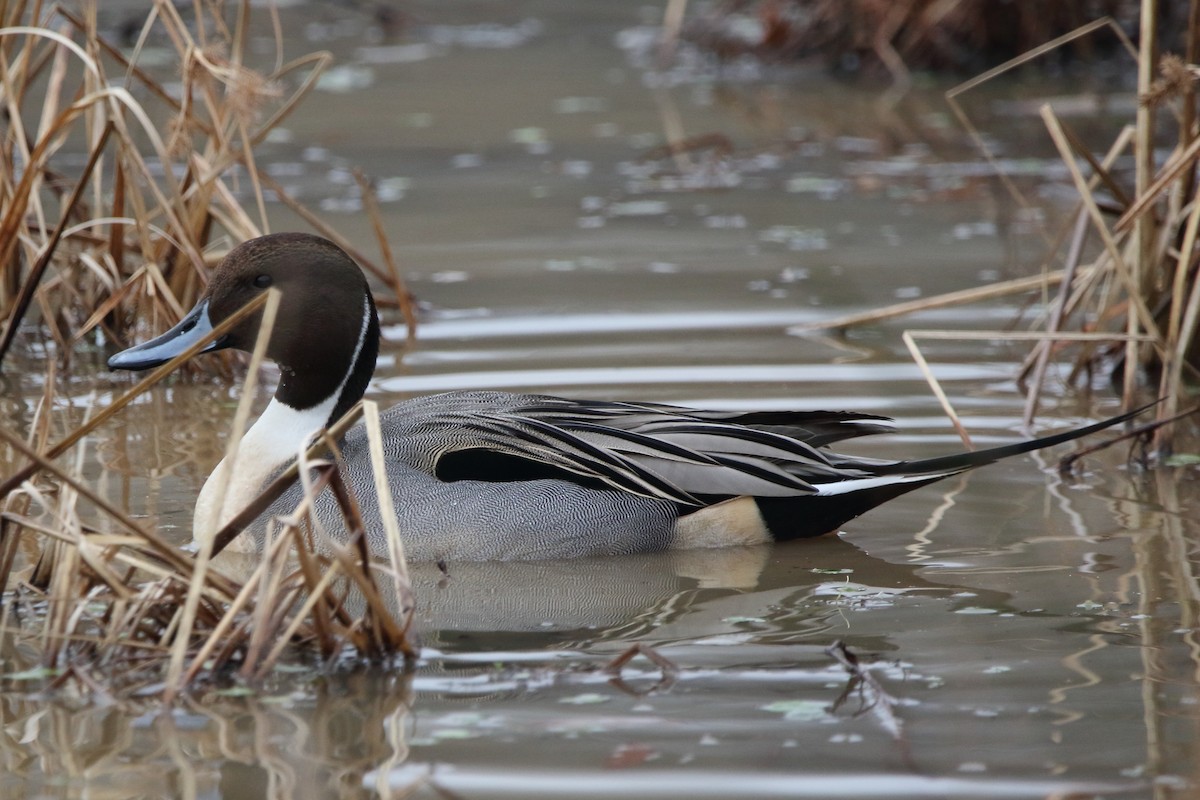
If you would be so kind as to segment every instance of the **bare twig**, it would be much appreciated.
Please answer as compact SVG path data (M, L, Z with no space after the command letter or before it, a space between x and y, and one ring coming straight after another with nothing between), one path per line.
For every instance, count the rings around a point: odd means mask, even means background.
M841 641L836 641L824 651L842 666L851 678L846 687L832 705L832 711L836 712L857 689L860 702L859 708L854 712L854 716L871 713L884 729L903 749L906 762L911 762L903 721L898 712L901 702L885 689L868 666Z
M604 671L613 676L611 682L624 691L639 696L669 689L677 679L679 672L677 665L648 644L636 642L605 665ZM629 662L639 655L649 659L660 671L660 678L646 690L635 690L623 678L622 671Z
M1058 469L1061 474L1069 474L1078 460L1084 457L1103 450L1117 443L1144 438L1161 428L1181 419L1200 411L1200 405L1165 419L1158 419L1133 428L1114 437L1079 449L1059 460Z

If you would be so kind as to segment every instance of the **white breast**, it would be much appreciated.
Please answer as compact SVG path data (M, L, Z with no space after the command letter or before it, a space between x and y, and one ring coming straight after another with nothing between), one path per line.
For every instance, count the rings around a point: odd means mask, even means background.
M193 523L193 540L199 544L209 539L260 493L266 482L281 465L293 459L313 434L324 426L336 402L335 396L316 407L302 411L296 410L274 399L240 442L232 472L227 457L220 462L207 479L197 499ZM240 538L234 544L243 543Z
M314 433L325 427L348 381L364 344L371 317L370 299L364 297L362 321L358 341L348 363L347 370L338 387L330 396L312 408L298 410L273 398L263 413L244 435L239 445L232 470L226 457L220 462L207 479L197 499L193 521L193 541L198 545L209 540L226 524L260 494L266 483L285 462L295 459ZM239 537L227 548L234 551L254 549L251 537Z

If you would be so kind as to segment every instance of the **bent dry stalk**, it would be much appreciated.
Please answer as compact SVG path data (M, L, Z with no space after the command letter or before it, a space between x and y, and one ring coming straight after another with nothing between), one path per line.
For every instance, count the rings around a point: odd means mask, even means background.
M158 684L169 701L202 681L211 681L237 665L243 679L260 680L290 652L300 658L312 650L324 660L351 652L370 659L414 658L417 653L408 633L413 605L400 546L385 564L372 563L362 546L315 544L305 516L316 494L331 485L349 530L362 530L355 499L340 478L335 433L328 433L309 448L312 453L333 452L335 459L325 462L302 461L315 475L298 510L281 521L282 529L266 549L257 569L243 583L181 552L133 520L68 471L9 432L0 430L0 438L30 459L20 486L8 500L33 498L70 524L51 528L6 506L0 517L0 579L18 578L4 605L51 600L36 636L44 667L59 670L67 681L74 666L105 668L86 670L92 683L103 673L112 676L107 692ZM40 471L57 479L76 496L83 497L120 528L121 534L104 534L80 521L72 500L62 499L58 507L27 480ZM18 537L38 542L43 580L36 582L12 575ZM262 306L270 295L265 295L213 329L207 338L212 340ZM111 414L100 413L47 452L62 452ZM174 368L170 362L117 401L122 408ZM343 430L362 413L357 407L336 428ZM191 349L200 350L208 343L202 339ZM18 637L32 632L18 628Z
M163 85L180 79L139 65L140 44L129 54L105 40L91 20L65 9L22 3L12 9L0 34L0 90L10 102L10 146L0 152L0 285L0 362L22 346L28 311L36 302L61 356L98 328L107 342L122 342L136 320L171 326L206 286L209 258L219 256L224 242L257 237L266 227L263 173L252 152L307 96L332 58L321 51L287 61L277 34L275 63L256 71L246 29L252 8L243 0L230 24L207 5L187 11L156 3L138 35L139 44L152 35L176 49L176 62L186 65L181 98ZM378 599L389 591L402 598L403 581L379 582L376 572L403 577L403 563L371 564L304 551L313 542L299 513L266 557L271 581L244 583L195 561L79 476L88 436L189 358L187 353L162 367L79 426L62 425L53 401L57 372L53 358L31 432L0 429L0 442L13 465L0 479L0 625L35 646L43 665L84 686L109 690L159 684L171 650L183 654L172 691L206 680L246 658L254 621L265 621L285 640L269 651L259 646L250 673L263 674L293 646L300 655L315 648L323 658L351 649L370 658L415 653L407 638L406 600L397 601L398 612ZM412 302L387 247L382 268L360 251L357 260L384 280L412 327ZM58 166L59 153L83 140L87 161L83 168ZM357 411L309 449L315 459L357 418ZM365 585L374 592L361 614L347 612L347 597ZM252 515L230 522L217 544L229 538L275 499L263 497ZM249 173L250 199L232 190L233 170L243 165ZM12 609L51 600L44 615L12 614ZM281 193L282 202L315 219L306 207ZM230 326L261 309L256 305L240 310ZM59 461L75 447L74 467ZM332 481L337 466L320 467ZM55 442L50 432L70 428Z
M1142 4L1144 32L1136 45L1112 19L1097 20L1033 49L946 92L947 102L1016 202L1023 208L1035 207L1008 176L960 101L966 94L1008 72L1087 36L1114 35L1122 45L1116 57L1128 56L1138 70L1140 102L1135 120L1121 130L1102 158L1087 148L1083 139L1047 104L1040 112L1049 136L1067 167L1080 200L1057 236L1042 231L1049 248L1040 276L1018 279L792 329L801 335L817 328L843 328L927 309L972 302L1038 289L1045 295L1058 286L1036 323L1044 326L1020 376L1027 397L1025 423L1028 428L1045 391L1048 358L1073 349L1071 373L1066 382L1088 388L1087 377L1103 369L1120 378L1125 410L1145 401L1135 394L1140 383L1157 384L1150 396L1166 398L1158 409L1155 449L1163 457L1177 446L1173 437L1192 431L1179 425L1191 388L1200 381L1200 280L1196 253L1200 224L1200 186L1194 177L1200 158L1200 134L1195 125L1195 66L1169 54L1154 64L1153 2ZM1179 139L1157 171L1153 156L1154 129L1163 115L1174 111ZM1030 338L1028 334L999 330L951 333L956 336L983 335L999 341ZM1136 167L1133 190L1112 170L1131 155ZM1183 50L1193 59L1200 50L1200 26L1189 25ZM1090 263L1082 263L1083 242L1089 235L1104 246ZM1190 0L1190 20L1200 19L1200 0ZM908 339L929 338L932 332L908 331ZM910 348L919 364L924 358L910 340ZM952 420L957 416L944 398L943 404ZM1102 201L1095 196L1101 188L1109 195ZM1160 77L1150 81L1156 66Z

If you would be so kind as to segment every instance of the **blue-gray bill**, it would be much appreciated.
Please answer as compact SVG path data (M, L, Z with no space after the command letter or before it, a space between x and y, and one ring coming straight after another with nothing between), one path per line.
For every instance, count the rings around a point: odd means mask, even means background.
M137 371L157 367L182 353L213 330L208 311L208 299L199 302L178 324L158 337L113 355L107 362L108 368ZM218 338L199 352L212 352L223 348L222 340Z

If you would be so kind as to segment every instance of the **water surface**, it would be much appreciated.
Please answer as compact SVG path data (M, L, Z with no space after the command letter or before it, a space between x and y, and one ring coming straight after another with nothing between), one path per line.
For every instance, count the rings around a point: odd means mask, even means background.
M1119 448L1087 458L1071 478L1055 472L1059 451L1015 459L902 497L827 539L761 548L535 564L449 565L449 577L418 570L423 659L413 674L362 667L281 669L266 685L204 694L167 710L152 701L50 695L13 676L30 653L5 655L6 692L0 697L0 797L374 797L689 797L1188 797L1197 790L1196 485L1194 473L1129 469ZM841 84L812 69L771 72L746 64L653 70L645 45L658 11L621 3L411 4L411 27L388 41L365 13L328 4L294 3L281 13L290 41L333 50L339 67L258 159L368 251L374 245L347 168L358 164L379 180L386 222L413 289L427 306L417 342L407 347L399 319L386 319L385 346L370 397L384 404L414 394L463 388L499 388L728 408L833 408L897 416L898 435L853 443L853 450L889 458L924 457L961 447L899 340L903 328L1004 329L1021 309L1001 302L864 327L839 337L795 334L791 325L1036 271L1044 252L1043 230L1066 212L1063 177L1036 122L1036 99L1062 93L1062 86L1012 85L968 99L1036 208L1015 206L952 123L936 86L884 106L877 88ZM193 497L222 451L237 389L183 379L158 389L88 443L84 467L105 493L181 543L188 540ZM1000 340L928 342L927 357L979 445L1017 439L1022 401L1011 380L1024 351ZM130 379L101 371L102 352L78 353L66 419L109 401ZM1038 421L1047 430L1116 411L1102 387L1094 398L1062 400ZM31 416L43 372L37 353L26 356L4 411L18 422ZM733 154L696 151L679 160L654 157L668 129L724 138ZM638 657L616 682L601 667L634 643L652 646L678 668L672 677ZM854 686L825 648L840 640L867 663L877 687ZM1099 147L1112 125L1078 123ZM276 231L302 226L273 206Z

